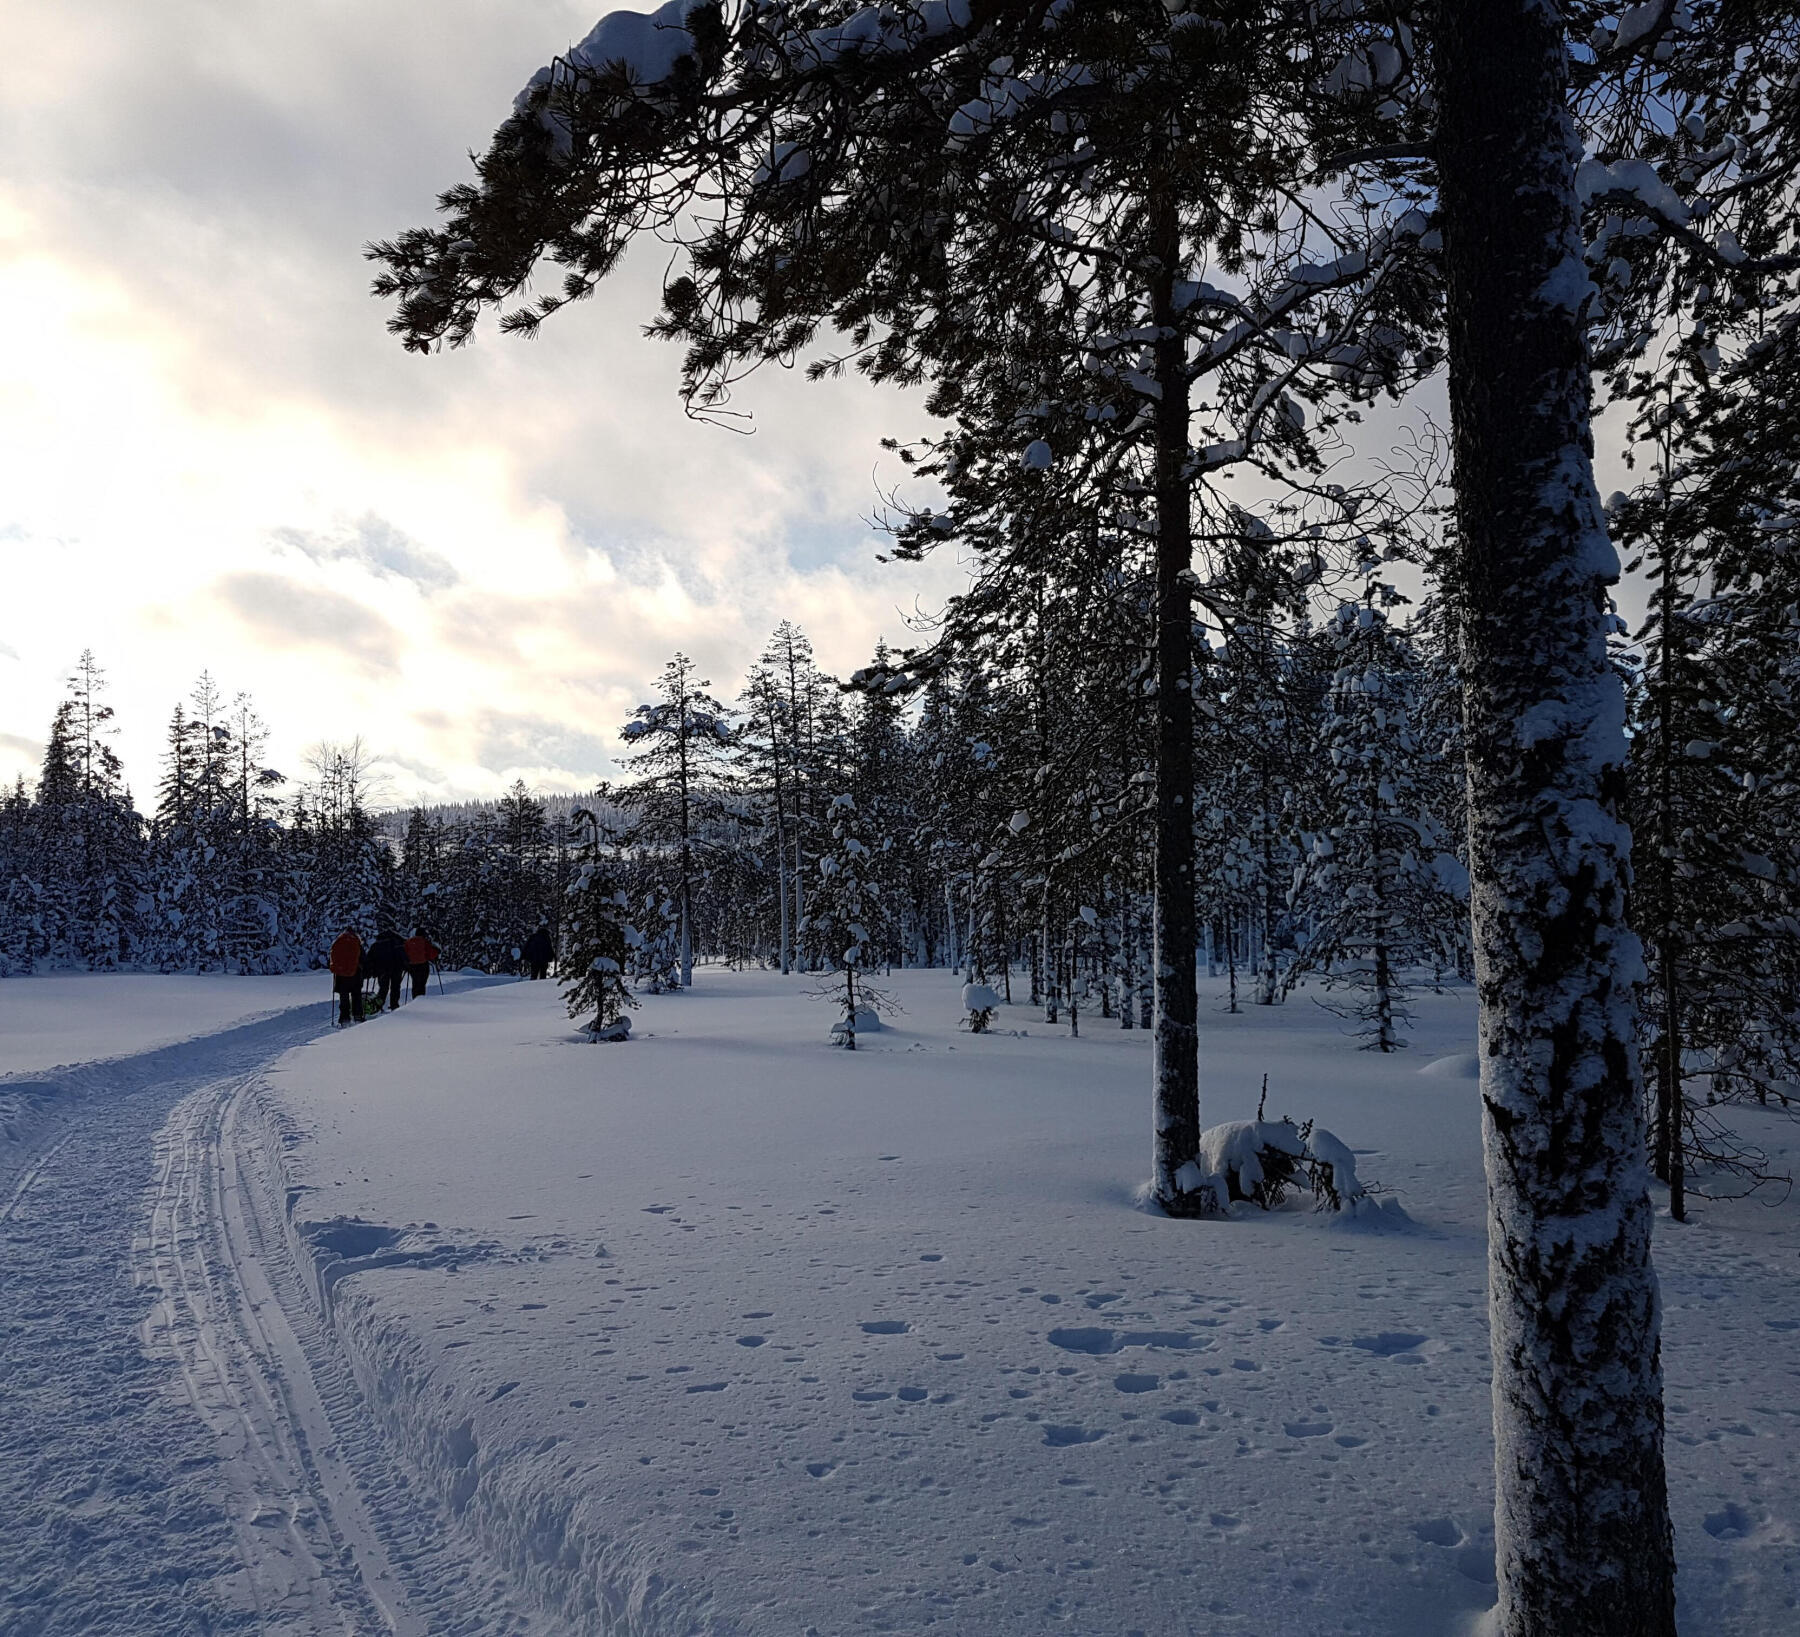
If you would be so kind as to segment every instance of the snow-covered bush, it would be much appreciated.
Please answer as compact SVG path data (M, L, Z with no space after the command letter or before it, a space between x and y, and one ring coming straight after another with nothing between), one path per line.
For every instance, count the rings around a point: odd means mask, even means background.
M964 985L961 991L961 1001L966 1014L966 1025L970 1033L987 1032L994 1013L1001 1004L1000 996L989 985L972 982Z
M1357 1216L1375 1208L1375 1201L1357 1175L1353 1151L1336 1136L1311 1122L1297 1126L1290 1118L1277 1121L1257 1120L1225 1122L1201 1132L1199 1154L1183 1171L1192 1173L1181 1185L1188 1189L1210 1186L1227 1201L1252 1203L1266 1210L1276 1206L1302 1183L1309 1187L1320 1210Z

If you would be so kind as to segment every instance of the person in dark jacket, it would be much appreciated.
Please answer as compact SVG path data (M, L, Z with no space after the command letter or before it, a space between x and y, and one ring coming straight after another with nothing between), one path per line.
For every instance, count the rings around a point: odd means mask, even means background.
M441 951L420 929L415 929L413 935L406 940L404 945L406 968L412 979L412 998L419 998L425 994L432 964L441 956Z
M534 980L547 978L549 966L554 956L554 946L547 928L541 926L524 944L522 952L530 978Z
M346 928L333 943L329 952L328 963L333 979L333 990L339 1001L339 1026L348 1025L352 1020L360 1022L364 1016L361 982L363 949L360 940L353 930Z
M366 953L364 963L365 971L376 979L378 987L375 1002L375 1010L378 1014L385 1005L396 1011L400 1006L404 972L407 965L405 944L391 928L384 928Z

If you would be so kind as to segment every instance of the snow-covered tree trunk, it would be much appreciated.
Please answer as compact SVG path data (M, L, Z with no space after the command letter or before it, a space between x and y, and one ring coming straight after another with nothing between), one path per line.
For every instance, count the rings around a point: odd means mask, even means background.
M1572 177L1581 152L1565 108L1567 59L1562 17L1548 0L1448 0L1439 7L1437 136L1450 347L1474 918L1489 1215L1497 1493L1498 1632L1504 1637L1665 1637L1674 1632L1672 1543L1664 1480L1658 1294L1652 1269L1632 992L1643 963L1625 919L1630 837L1618 814L1625 758L1622 687L1608 664L1606 590L1618 573L1592 478L1588 358L1579 307L1588 288Z
M1185 1190L1177 1176L1199 1153L1195 865L1192 807L1195 782L1191 596L1192 526L1188 464L1190 388L1186 351L1176 320L1173 285L1180 269L1180 236L1174 207L1165 194L1152 205L1150 250L1160 263L1151 280L1151 317L1160 338L1154 343L1157 531L1155 568L1157 781L1152 973L1155 1001L1153 1036L1153 1189L1158 1202L1173 1215L1200 1215L1211 1196Z
M770 734L770 752L773 782L773 814L775 833L774 849L777 867L777 897L779 909L779 964L782 975L789 975L792 969L792 954L791 905L788 886L785 816L785 794L781 773L780 728L771 711Z

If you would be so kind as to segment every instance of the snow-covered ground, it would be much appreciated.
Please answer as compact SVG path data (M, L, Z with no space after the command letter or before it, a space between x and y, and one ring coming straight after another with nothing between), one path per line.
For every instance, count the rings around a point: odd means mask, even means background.
M1309 1002L1202 1017L1207 1120L1251 1117L1266 1071L1269 1114L1319 1119L1358 1150L1361 1171L1403 1201L1412 1231L1366 1231L1302 1210L1208 1225L1166 1221L1132 1208L1148 1166L1147 1037L1089 1016L1079 1041L1011 1007L986 1038L956 1032L956 987L941 973L896 974L905 1013L851 1056L823 1044L826 1020L799 980L704 970L693 993L645 999L629 1045L593 1047L571 1033L552 984L493 987L308 1045L273 1071L267 1113L293 1197L290 1233L369 1401L409 1468L529 1596L572 1630L765 1632L1450 1633L1492 1600L1483 1194L1468 995L1422 996L1412 1049L1392 1059L1356 1051L1337 1020ZM1671 1474L1688 1630L1756 1634L1792 1629L1800 1507L1800 1273L1794 1207L1700 1206L1698 1224L1658 1235L1667 1306Z
M1492 1600L1483 1198L1468 995L1420 996L1412 1049L1392 1059L1356 1051L1337 1020L1306 999L1228 1016L1213 985L1202 1018L1207 1120L1251 1117L1267 1073L1269 1114L1319 1118L1414 1220L1373 1229L1297 1209L1218 1223L1170 1223L1132 1205L1148 1166L1147 1036L1086 1015L1080 1040L1012 1006L984 1038L957 1032L957 986L942 972L894 975L904 1012L852 1054L832 1049L805 980L703 969L691 994L645 998L629 1044L594 1047L572 1032L553 983L466 986L350 1031L326 1033L318 979L301 982L302 1012L198 999L176 1027L139 983L206 997L276 980L9 979L0 1002L40 1030L0 1097L41 1114L0 1134L0 1629L10 1633L775 1634L893 1632L1453 1636ZM1672 1480L1686 1632L1752 1637L1793 1630L1800 1572L1800 1215L1794 1204L1698 1204L1694 1225L1660 1224ZM1751 1114L1755 1136L1793 1165L1791 1128Z
M126 974L104 976L69 973L0 981L0 1077L137 1053L212 1034L244 1021L310 1002L318 1006L320 1022L327 1019L330 977L320 973L254 976Z

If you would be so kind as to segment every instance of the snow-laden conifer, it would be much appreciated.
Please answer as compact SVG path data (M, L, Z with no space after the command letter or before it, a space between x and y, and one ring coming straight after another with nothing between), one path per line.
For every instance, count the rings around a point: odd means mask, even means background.
M630 1029L625 1010L636 1005L625 978L632 947L642 937L627 922L627 895L619 884L615 856L616 840L592 807L580 807L571 813L571 826L576 838L572 877L565 891L558 947L558 968L567 975L562 991L570 1017L589 1019L584 1026L595 1039L623 1039Z
M858 1030L866 1032L888 1003L886 995L867 978L889 919L876 871L878 840L872 844L852 796L841 792L827 806L832 845L818 862L818 877L812 900L809 929L816 937L826 963L816 991L831 1002L836 1018L831 1033L847 1050L856 1051Z
M692 986L696 809L706 801L705 782L718 776L723 751L732 743L733 732L725 707L704 690L711 684L696 677L691 660L677 652L659 678L660 699L640 706L619 732L629 749L628 762L637 774L634 796L644 836L670 851L679 922L679 981L683 987Z

